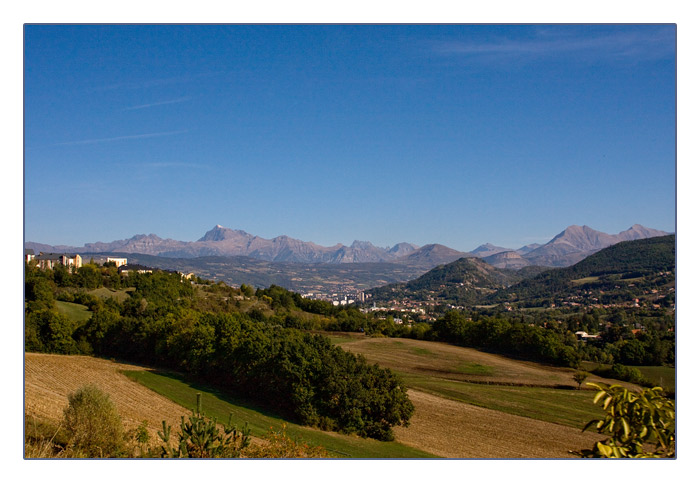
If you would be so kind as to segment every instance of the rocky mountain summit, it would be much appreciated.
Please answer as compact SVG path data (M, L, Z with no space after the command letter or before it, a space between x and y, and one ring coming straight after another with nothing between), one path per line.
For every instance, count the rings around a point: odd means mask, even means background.
M523 255L526 260L532 265L560 267L573 265L590 255L602 249L620 242L663 236L671 234L666 232L648 228L635 224L627 230L621 232L616 235L612 235L597 231L587 226L571 225L546 244Z

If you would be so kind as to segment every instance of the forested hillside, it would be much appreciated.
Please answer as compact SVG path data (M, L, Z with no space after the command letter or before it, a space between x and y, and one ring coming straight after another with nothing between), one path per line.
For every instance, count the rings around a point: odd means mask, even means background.
M408 423L413 407L401 382L391 371L366 363L364 359L333 346L328 338L282 326L295 324L292 314L280 309L276 314L272 298L263 294L258 298L248 286L238 289L211 283L192 284L176 273L131 274L125 277L118 274L115 266L98 266L89 264L71 272L61 266L54 270L42 270L27 264L26 276L25 351L108 356L184 372L190 377L209 382L224 390L233 391L300 423L385 440L393 439L392 426ZM57 311L57 300L86 305L92 314L88 321L76 321ZM298 312L297 319L310 324L329 323L320 316Z
M514 271L498 269L480 259L472 257L465 257L445 265L440 265L414 280L404 283L392 284L367 291L372 295L372 300L379 301L385 301L394 299L420 301L434 300L446 303L453 303L466 305L478 303L490 294L523 279Z
M537 306L568 301L576 303L597 303L604 304L630 302L640 298L648 298L666 306L672 305L675 285L675 235L631 241L621 242L592 255L571 267L548 270L534 277L522 281L487 298L489 302L509 302L527 306Z

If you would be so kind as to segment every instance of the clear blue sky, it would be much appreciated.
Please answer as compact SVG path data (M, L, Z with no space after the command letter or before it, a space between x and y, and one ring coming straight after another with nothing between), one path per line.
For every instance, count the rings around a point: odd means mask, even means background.
M512 248L546 242L572 223L615 234L635 224L675 232L676 102L676 28L672 25L611 25L261 26L248 25L74 26L26 25L24 52L25 240L72 245L127 238L142 232L192 242L217 224L268 238L284 234L323 245L367 240L377 245L441 243L466 252L485 242Z

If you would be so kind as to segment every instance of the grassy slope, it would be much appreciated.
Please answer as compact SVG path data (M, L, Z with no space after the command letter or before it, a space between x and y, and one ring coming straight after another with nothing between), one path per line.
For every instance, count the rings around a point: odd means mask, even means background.
M537 364L525 363L469 349L435 343L405 339L354 339L354 342L347 342L338 336L341 347L362 354L371 362L387 365L402 377L407 387L458 401L507 413L579 428L592 419L602 416L600 408L592 403L594 393L589 390L563 389L556 387L566 383L576 386L572 376L574 371ZM532 387L540 385L552 387Z
M658 366L631 366L638 368L643 375L653 383L673 392L675 392L676 369L672 367Z
M135 290L132 287L124 289L118 290L110 289L106 287L102 287L90 291L87 293L104 299L109 298L115 298L117 301L122 302L130 297L129 296L128 292Z
M88 320L92 315L92 314L85 305L77 304L69 302L61 301L57 301L56 306L59 312L67 316L71 320L75 322L82 322Z
M196 393L201 391L203 409L206 414L222 422L228 421L229 414L233 413L233 420L238 422L239 427L247 422L253 436L264 436L270 429L277 431L285 424L284 420L272 414L206 386L188 382L178 375L145 371L126 371L126 375L158 393L185 407L193 407L196 400ZM328 450L330 454L340 457L365 458L417 458L434 457L428 453L393 442L384 442L336 433L324 432L286 422L288 435L292 438L296 437L313 446L322 446Z

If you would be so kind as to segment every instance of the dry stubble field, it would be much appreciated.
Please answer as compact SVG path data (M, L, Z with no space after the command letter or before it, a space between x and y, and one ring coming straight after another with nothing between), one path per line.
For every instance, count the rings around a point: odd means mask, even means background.
M153 436L160 427L163 420L174 426L179 425L180 417L189 415L190 411L164 397L129 379L118 371L125 370L146 370L140 366L112 362L108 360L85 356L72 356L32 353L25 353L25 417L30 423L33 417L59 422L63 417L63 410L68 404L68 395L84 385L90 383L94 384L108 394L117 407L127 431L137 427L144 421L148 421L149 428Z

